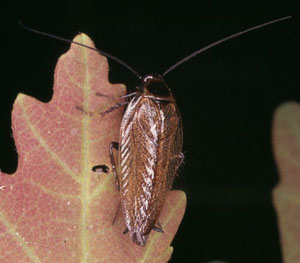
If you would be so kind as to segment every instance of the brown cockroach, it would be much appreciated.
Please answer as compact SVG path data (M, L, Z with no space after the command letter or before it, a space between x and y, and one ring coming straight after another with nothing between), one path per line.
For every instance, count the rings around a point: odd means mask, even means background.
M179 110L172 93L162 77L183 63L206 50L233 38L277 22L292 18L288 16L258 25L224 38L196 51L178 62L166 70L162 75L156 74L148 75L142 78L138 73L125 63L117 58L100 50L63 38L20 25L27 30L63 41L76 44L94 50L124 66L142 80L135 92L121 98L132 98L129 102L120 103L101 114L104 115L128 103L123 117L120 129L119 142L112 142L109 147L112 167L116 178L119 191L122 211L126 226L124 233L129 232L131 238L134 243L144 246L151 231L164 232L159 224L158 219L167 195L171 188L176 172L183 159L182 149L183 137L182 123ZM100 167L102 171L107 172L106 165L93 166L93 172ZM113 152L114 148L119 151L117 166Z
M148 235L152 229L162 232L161 227L155 226L167 194L171 188L176 172L183 158L182 149L183 135L181 117L173 95L171 91L163 79L160 75L152 74L144 77L141 85L137 90L127 107L122 120L119 138L119 144L115 142L110 145L110 152L113 169L118 182L121 203L124 217L127 229L124 231L129 233L133 242L139 245L145 245ZM119 151L117 168L115 165L112 149L116 147Z

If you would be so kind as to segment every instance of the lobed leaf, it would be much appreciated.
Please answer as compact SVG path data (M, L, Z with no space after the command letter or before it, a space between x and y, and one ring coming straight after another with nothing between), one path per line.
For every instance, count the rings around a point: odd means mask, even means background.
M125 225L121 213L116 217L116 222L112 224L119 202L115 179L111 172L97 174L91 170L94 165L103 164L111 168L108 148L111 141L118 141L119 130L123 109L116 110L103 117L99 114L119 102L118 98L127 92L123 84L110 84L108 80L108 66L107 59L94 51L72 44L70 50L59 58L55 71L53 99L47 104L23 94L18 95L13 107L12 118L12 129L18 155L18 169L13 175L0 173L0 263L62 263L131 262L167 262L170 258L173 249L170 244L178 228L184 213L186 202L185 194L181 191L171 191L167 199L159 220L165 232L160 234L152 231L145 247L137 246L129 239L129 235L122 235ZM94 47L93 43L85 34L80 34L74 40Z

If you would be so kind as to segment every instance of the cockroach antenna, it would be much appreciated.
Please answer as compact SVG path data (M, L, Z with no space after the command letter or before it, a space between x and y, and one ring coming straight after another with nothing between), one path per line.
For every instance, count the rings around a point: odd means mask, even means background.
M167 75L168 73L172 71L179 66L184 63L203 52L209 49L227 41L247 33L272 24L288 19L292 18L292 16L287 16L278 19L272 20L268 22L255 26L249 28L240 32L230 35L224 38L210 44L200 49L185 57L167 69L162 75L163 76ZM74 41L55 35L38 30L31 28L27 26L23 25L21 20L19 20L18 23L20 27L26 30L55 39L66 42L76 44L95 51L122 65L130 71L140 79L142 79L141 75L135 70L123 61L116 57L96 48L91 47L78 42Z
M110 59L118 63L126 68L130 71L140 79L142 79L141 75L135 70L123 61L112 55L96 48L91 47L87 45L74 41L55 35L38 30L31 28L27 26L23 25L21 20L19 20L18 23L20 27L28 31L38 34L46 36L50 38L56 39L64 42L71 43L93 50Z
M162 75L164 76L168 74L168 73L172 71L180 65L186 62L192 58L209 49L227 41L247 33L272 24L288 19L292 18L292 16L287 16L278 19L272 20L268 22L255 26L251 27L247 29L234 34L228 36L224 38L210 44L196 51L180 60L176 63L167 69Z

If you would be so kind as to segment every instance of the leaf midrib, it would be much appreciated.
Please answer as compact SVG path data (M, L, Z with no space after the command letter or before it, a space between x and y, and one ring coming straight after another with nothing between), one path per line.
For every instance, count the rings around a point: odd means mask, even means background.
M81 154L82 166L80 178L81 186L81 194L80 198L81 202L81 231L80 235L81 245L81 258L80 263L87 263L88 261L89 249L89 245L87 235L87 222L89 211L89 203L90 195L89 191L90 187L89 164L89 141L88 130L89 132L88 126L90 119L88 114L84 114L82 121L82 143L81 141L82 149ZM87 63L88 65L87 49L83 48L81 50L82 60L84 63L84 71L85 69L84 78L84 84L82 88L84 96L83 100L83 109L89 109L88 100L90 86L89 85L89 75L88 68Z

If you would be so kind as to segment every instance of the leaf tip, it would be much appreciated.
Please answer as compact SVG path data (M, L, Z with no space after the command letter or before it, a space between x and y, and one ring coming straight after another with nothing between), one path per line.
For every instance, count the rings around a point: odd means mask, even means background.
M290 116L292 112L293 112L300 107L299 103L291 101L289 102L285 102L278 106L275 111L274 114L274 120L278 119L276 118L282 119L280 118L285 118Z
M14 106L16 104L22 103L27 96L26 94L22 93L18 93L16 98L14 102Z
M86 45L90 47L95 48L95 46L93 42L89 36L87 34L83 33L80 33L74 37L73 41L79 43Z
M183 206L186 206L187 201L187 197L185 192L181 190L174 190L174 192L175 192L178 199L179 200L181 201Z

